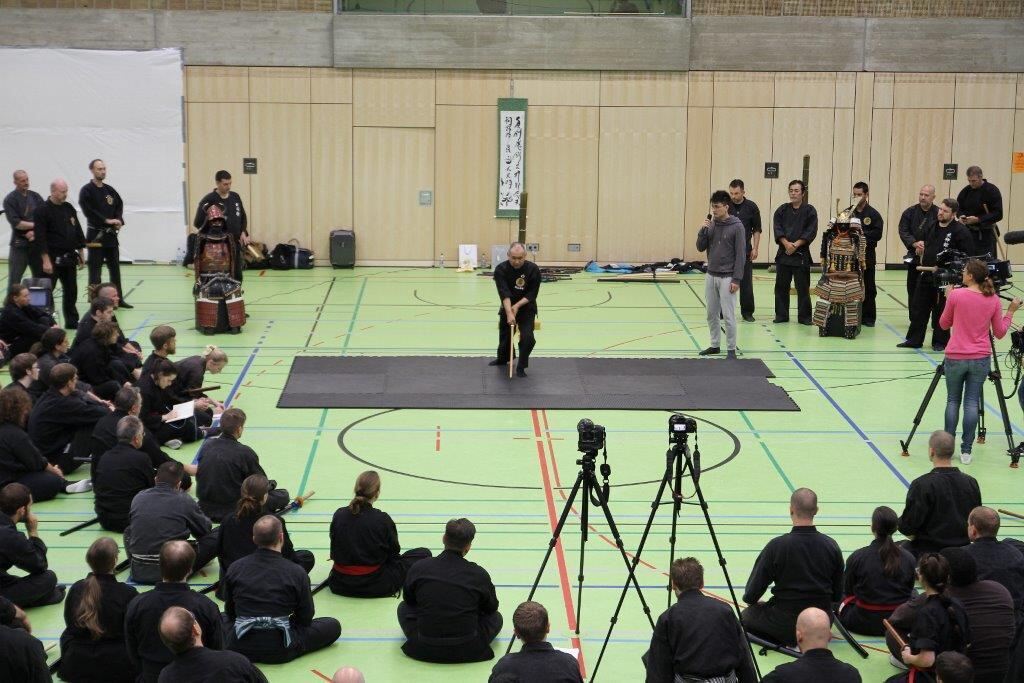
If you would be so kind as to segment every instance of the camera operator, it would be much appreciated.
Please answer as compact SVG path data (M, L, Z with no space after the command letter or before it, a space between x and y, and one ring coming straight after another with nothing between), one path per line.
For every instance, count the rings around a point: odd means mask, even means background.
M1013 299L1004 315L985 261L971 258L962 272L963 287L952 288L946 296L946 303L938 324L944 330L953 330L945 351L944 370L948 395L945 416L945 431L955 436L961 401L964 413L960 460L964 464L969 464L979 416L979 406L982 387L989 371L991 360L990 330L996 338L1003 339L1010 326L1013 314L1021 305L1020 299Z
M75 208L67 202L68 186L64 179L56 179L50 184L50 196L34 213L35 248L41 256L43 272L53 285L58 279L63 289L62 305L64 328L76 329L80 316L76 307L78 294L77 271L84 258L85 238Z
M939 318L945 304L944 294L938 285L934 273L925 271L920 273L910 305L911 321L905 341L896 346L900 348L922 348L930 315L932 322L932 348L936 351L944 351L950 334L939 326ZM946 197L939 206L937 222L926 224L922 230L921 239L913 244L923 267L936 267L938 253L948 250L956 250L969 253L973 250L973 241L967 228L955 219L959 206L958 201Z

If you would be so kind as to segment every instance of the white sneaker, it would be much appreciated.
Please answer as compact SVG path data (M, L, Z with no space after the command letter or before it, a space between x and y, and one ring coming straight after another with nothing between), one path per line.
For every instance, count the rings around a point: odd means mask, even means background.
M972 455L969 453L960 453L960 462L965 465L969 465L972 461Z
M94 488L90 479L85 479L70 483L65 488L65 492L69 494L83 493L91 491Z
M179 450L183 443L180 439L172 439L162 444L170 449L175 450Z

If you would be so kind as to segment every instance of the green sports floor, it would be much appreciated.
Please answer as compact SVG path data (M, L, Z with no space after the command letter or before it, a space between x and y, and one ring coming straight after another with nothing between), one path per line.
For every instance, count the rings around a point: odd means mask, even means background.
M242 440L256 449L268 474L295 495L317 491L310 503L286 517L295 546L315 553L314 585L326 576L329 565L328 525L335 508L348 502L357 473L373 467L383 473L380 507L395 518L403 547L427 546L438 552L445 521L468 516L479 529L469 558L490 570L507 624L493 647L502 653L511 633L511 613L529 591L576 473L576 423L584 416L606 426L612 489L611 508L628 551L639 542L665 463L667 413L627 411L283 410L275 407L295 355L466 355L492 358L496 341L496 294L489 278L434 269L384 268L247 273L244 286L250 319L242 334L203 337L192 328L191 272L171 266L132 266L122 277L134 309L118 314L126 333L148 346L148 331L166 322L178 328L178 359L214 341L227 351L231 362L216 380L224 387L215 396L245 410L249 420ZM854 340L817 337L816 328L772 324L772 275L756 274L757 323L740 323L740 354L763 359L800 407L800 412L697 412L703 467L702 485L738 597L757 553L770 538L789 530L788 499L795 487L812 487L820 498L819 528L838 541L846 554L870 542L869 514L880 503L900 511L909 481L928 470L926 433L941 427L945 392L940 386L907 459L899 449L940 355L894 348L907 326L903 272L879 273L879 324ZM707 344L702 275L684 276L681 284L599 283L594 275L582 274L541 287L537 356L692 357ZM485 681L492 664L426 665L403 657L394 599L341 599L325 590L315 597L318 614L340 618L343 636L334 646L284 666L262 667L272 682L317 681L343 665L358 666L370 681ZM591 514L582 608L577 603L580 522L573 513L536 593L552 617L550 640L558 647L575 647L573 627L581 614L579 645L589 679L627 574L602 517ZM85 576L84 550L101 533L96 526L61 539L58 532L93 516L90 493L39 504L35 509L53 568L64 583ZM985 396L990 433L967 470L981 482L985 503L995 507L1024 508L1024 470L1009 470L994 391L988 384ZM596 679L607 681L642 681L641 658L651 631L635 592L628 595ZM636 576L655 616L665 608L669 518L668 506L660 511ZM677 556L695 555L704 563L708 591L728 598L728 589L699 507L687 506L681 516ZM866 681L882 681L893 672L877 639L864 639L871 656L863 661L840 639L833 652L860 668ZM54 649L63 627L61 606L30 610L35 634ZM1015 397L1008 403L1017 441L1024 421ZM757 658L762 674L786 658L771 655ZM1021 535L1024 523L1004 520L1005 535ZM218 577L214 566L195 585L207 586ZM177 451L179 459L191 461L196 444Z

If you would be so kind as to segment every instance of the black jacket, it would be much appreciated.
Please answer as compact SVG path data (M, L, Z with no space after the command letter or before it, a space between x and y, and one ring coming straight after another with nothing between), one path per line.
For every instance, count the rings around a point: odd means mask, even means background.
M92 429L99 420L110 412L106 406L92 402L75 393L65 396L52 387L35 402L28 421L28 433L43 455L48 458L55 459L61 455L64 449L73 439L77 430L85 428Z
M52 679L47 664L47 657L41 642L26 631L5 626L0 626L0 680L22 683L50 683Z
M358 515L352 513L347 506L339 508L334 514L330 527L330 540L331 558L336 564L363 566L381 565L400 556L401 549L395 524L388 514L369 505L364 505Z
M178 402L172 394L169 387L165 389L159 388L153 380L150 374L143 371L137 385L142 401L142 407L139 416L147 430L155 432L161 428L163 424L162 416L170 411Z
M818 218L815 207L804 202L798 209L793 209L789 202L778 207L773 216L773 239L779 246L775 259L776 263L791 266L810 267L812 260L810 246L817 234L818 226ZM783 237L794 243L799 240L804 240L804 244L799 247L791 256L787 254L781 244Z
M129 522L131 504L136 494L154 486L154 468L148 455L126 443L119 443L103 455L95 470L93 478L94 494L94 509L104 529L123 532Z
M138 591L133 587L119 581L111 574L96 575L102 590L98 613L99 621L104 633L97 641L88 629L75 623L75 614L83 598L88 577L78 581L71 586L64 604L64 618L66 627L60 639L61 651L61 675L64 680L79 682L134 681L137 673L128 655L125 643L125 616L130 603L138 596Z
M98 228L111 228L105 223L106 219L117 219L123 222L123 200L112 186L105 184L101 187L97 187L91 180L81 188L79 196L79 206L86 218L86 222L90 229L90 239L96 238L105 246L113 246L118 244L116 231L105 230L101 232Z
M10 578L7 570L14 566L29 575L36 575L47 571L48 567L46 545L40 538L27 536L17 529L11 518L4 514L0 514L0 583L5 583L5 579Z
M995 229L996 225L1003 217L1003 205L1001 193L997 187L985 179L983 183L977 190L968 185L959 192L957 199L959 205L958 216L973 216L979 218L979 223L968 227L973 231L978 232Z
M898 227L898 232L901 240L910 253L914 255L913 244L918 241L922 241L924 228L937 221L938 209L934 204L926 211L922 210L919 203L907 208L901 215Z
M1024 614L1020 614L1024 609L1024 556L1014 547L993 537L986 537L978 539L964 549L976 560L978 580L990 579L1002 585L1009 591L1014 603L1014 608L1023 619Z
M504 655L493 667L489 681L493 681L501 674L516 676L518 681L531 681L537 683L583 683L578 662L572 655L556 650L548 641L534 643L525 643L519 652Z
M54 319L44 309L29 305L22 308L12 303L3 307L0 317L0 338L11 346L17 348L19 353L28 351L32 344L39 341L44 333L55 324Z
M94 386L99 386L109 382L116 386L115 392L125 380L124 376L115 372L111 366L113 355L111 347L100 343L95 339L91 337L81 341L71 351L70 356L71 362L78 370L80 376Z
M197 472L199 504L205 513L216 521L231 513L234 509L240 497L240 491L243 481L252 474L266 475L259 463L259 457L252 448L243 444L227 433L223 433L218 437L204 442Z
M174 657L173 661L164 668L159 677L159 683L180 683L186 681L190 683L267 683L267 680L260 670L244 656L235 652L213 650L205 647L191 648L183 653Z
M184 583L161 583L155 585L153 590L141 595L129 605L125 620L126 645L130 657L141 674L140 678L147 683L156 683L161 670L174 658L161 640L158 631L159 622L165 610L172 606L181 606L193 613L202 630L202 641L205 647L221 651L224 646L220 610L210 598L192 590Z
M860 683L862 679L860 673L851 665L836 659L830 650L823 648L806 651L800 659L780 665L762 678L763 683L809 683L813 681L832 683Z
M267 513L260 511L253 515L240 518L233 512L224 517L219 527L218 542L218 557L221 567L222 574L236 561L253 553L258 548L253 541L253 528L256 521ZM281 522L284 535L284 543L280 554L287 559L292 560L295 551L283 517L277 516Z
M48 199L34 211L35 238L32 248L40 254L48 254L52 259L84 248L86 240L74 206L68 202L56 205Z
M116 427L118 422L129 414L120 410L114 410L103 417L96 423L91 436L93 468L96 468L102 455L117 445ZM162 450L159 443L149 430L145 428L142 444L140 450L147 454L154 469L164 462L172 460L168 454ZM186 473L183 478L182 489L187 490L191 481Z
M853 596L865 603L873 605L900 605L912 596L914 588L916 561L913 555L905 549L900 548L900 567L896 577L891 577L884 572L883 563L879 551L882 541L875 539L869 546L856 550L848 558L844 575L844 595Z
M190 398L196 398L201 395L188 393L189 389L201 388L204 384L206 360L201 356L191 356L175 363L178 373L172 386L173 392L179 396L186 396Z
M2 423L0 427L0 487L16 480L28 473L45 471L47 462L24 429L17 425L10 423Z
M967 532L967 518L972 509L982 504L980 489L975 479L953 467L938 468L913 480L907 494L904 509L899 522L899 531L904 535L912 538L915 552L937 552L946 547L963 547L970 542Z
M747 583L743 599L748 604L756 603L772 583L772 603L795 613L807 607L816 606L829 611L832 603L838 602L841 598L843 575L843 557L838 545L832 538L819 532L814 526L794 526L790 533L772 539L757 557Z
M522 267L517 270L508 261L504 261L495 268L493 277L500 299L509 298L512 305L525 298L529 301L521 309L536 312L538 307L536 303L541 283L541 275L539 267L531 261L525 261Z

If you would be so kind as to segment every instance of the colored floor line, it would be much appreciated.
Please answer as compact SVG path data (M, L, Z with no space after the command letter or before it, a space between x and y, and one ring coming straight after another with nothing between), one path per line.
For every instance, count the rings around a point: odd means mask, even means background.
M365 277L361 282L361 284L353 309L346 334L342 346L341 355L345 355L349 348L350 343L355 327L356 322L368 281Z
M662 288L660 283L655 283L655 287L673 314L693 343L695 349L700 350L701 346L692 333L688 325L679 314L676 308L672 303Z
M323 409L321 412L320 426L312 442L298 490L297 496L305 495L305 491L317 453L320 440L323 430L323 426L326 420L328 413L328 409Z
M771 464L782 479L791 492L795 492L795 487L767 445L762 438L759 432L755 429L745 411L739 411L740 416L751 430Z

